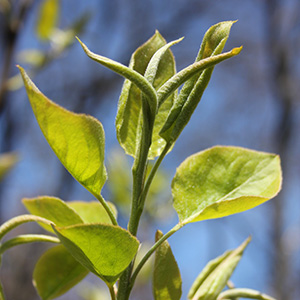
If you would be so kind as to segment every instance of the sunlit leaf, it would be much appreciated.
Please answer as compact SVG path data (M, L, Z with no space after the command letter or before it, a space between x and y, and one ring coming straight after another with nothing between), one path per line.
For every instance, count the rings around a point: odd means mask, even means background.
M179 300L181 296L182 292L181 286L182 284L180 272L178 266L171 249L169 244L166 240L158 247L155 253L155 258L153 278L153 292L155 300ZM156 242L163 236L162 232L157 231L156 236Z
M65 293L83 279L89 272L89 271L74 259L72 255L68 252L64 246L57 246L48 250L41 256L36 265L34 270L33 277L33 282L40 296L43 300L47 300L54 299L61 295Z
M277 195L281 187L281 175L280 160L277 155L262 152L252 151L247 149L236 147L225 147L217 146L191 156L184 161L178 168L172 183L172 192L174 200L174 207L178 214L180 222L184 224L209 219L218 218L241 212L255 207L272 198Z
M103 206L97 201L91 201L87 202L81 201L68 201L66 204L74 210L75 210L85 223L104 223L111 224L111 220ZM117 212L115 207L112 203L108 203L114 212L115 217L117 217Z
M20 68L29 99L36 118L45 137L57 156L65 167L74 177L77 180L94 195L99 195L107 177L104 162L104 145L105 141L103 128L100 122L93 117L83 114L77 114L69 111L61 107L54 103L42 94L30 79L22 68Z
M240 298L254 299L261 300L276 300L276 299L272 297L255 290L246 288L232 288L234 289L229 289L223 292L218 296L217 300L234 300Z
M58 18L59 10L59 1L57 0L44 0L41 4L37 23L36 30L38 37L42 40L48 40L53 32L56 26Z
M58 226L65 226L83 223L83 221L80 216L63 201L58 198L46 196L34 198L31 199L25 198L22 201L24 205L31 214L39 216L51 221ZM54 232L51 226L46 224L40 223L40 226L49 231ZM98 205L102 207L99 202L98 201Z
M139 244L136 238L132 236L129 232L119 227L106 224L86 224L82 225L77 225L66 227L54 227L55 231L62 243L79 262L92 272L97 275L105 281L110 284L114 283L129 264L136 254Z
M173 142L177 139L181 132L189 121L201 98L208 84L214 68L214 64L218 63L224 59L219 59L213 64L208 64L206 69L199 70L195 75L186 81L180 92L180 93L176 100L160 133L167 141ZM206 33L204 37L198 54L195 63L203 61L212 62L217 59L216 55L220 55L228 38L233 21L225 21L217 24L211 27ZM226 59L238 54L241 50L241 48L236 48L226 54L228 54ZM167 87L163 87L163 90L167 90Z
M228 251L219 257L209 262L207 265L199 275L193 284L188 294L188 298L194 300L216 300L217 297L225 287L227 283L239 262L242 257L244 251L252 238L248 238L247 240L243 242L240 246L233 250Z
M0 155L0 180L11 170L18 160L18 155L15 153L6 153Z
M142 92L131 81L125 80L120 97L116 121L117 136L120 144L124 149L126 153L134 157L136 153L138 140L137 137L141 129ZM162 36L157 31L148 41L141 46L133 53L129 66L132 69L143 75L144 74L151 59L157 50L161 49L166 43ZM159 109L155 118L154 129L152 140L152 144L150 149L149 158L152 159L160 154L165 144L165 142L158 134L162 126L173 103L173 95L171 95ZM175 62L171 51L168 49L161 59L154 77L153 85L156 90L160 88L167 80L175 74Z

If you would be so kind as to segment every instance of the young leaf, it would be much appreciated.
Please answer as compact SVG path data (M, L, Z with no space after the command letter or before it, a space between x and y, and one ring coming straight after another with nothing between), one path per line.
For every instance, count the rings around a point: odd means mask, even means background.
M49 249L41 256L36 265L34 270L33 277L33 283L37 290L39 295L43 300L47 300L54 299L61 295L65 293L83 279L89 272L88 270L75 260L71 254L67 251L65 247L60 245Z
M166 123L161 131L161 136L165 138L168 141L173 142L177 139L181 132L188 122L201 99L204 91L208 84L213 71L214 64L210 64L205 70L203 69L192 77L185 83L168 116ZM195 64L200 61L206 59L207 62L213 62L222 51L228 38L233 21L228 21L219 23L211 27L206 33L203 39ZM233 49L230 53L227 58L236 55L240 52L241 48L239 49ZM162 100L160 98L161 94L159 92L159 104ZM215 62L217 63L222 60Z
M85 201L73 201L65 203L68 205L66 206L68 206L78 213L78 214L82 219L85 223L101 223L112 224L111 220L108 215L106 211L101 204L97 201L83 202ZM108 204L111 208L114 213L115 217L117 217L117 212L115 207L112 203L108 202Z
M37 216L42 217L52 222L58 226L65 226L84 223L79 215L63 201L58 198L46 196L39 197L30 199L26 198L22 199L23 204L30 213ZM48 231L53 232L53 230L51 226L43 223L39 223L41 227Z
M65 227L60 227L54 226L55 231L62 243L68 250L82 265L101 278L108 284L112 284L117 280L120 275L126 268L135 256L139 246L139 241L127 231L119 227L106 224L84 224Z
M242 243L239 247L233 250L226 252L221 256L209 263L199 275L188 294L189 299L196 300L215 300L217 297L225 287L232 274L236 267L242 257L244 251L252 238L248 238L247 240Z
M240 297L249 299L266 300L276 300L276 299L272 297L255 290L250 289L246 288L232 288L234 289L229 289L223 292L218 296L217 300L227 300L231 299L234 300L239 298Z
M94 118L90 116L82 114L75 114L61 107L54 103L42 94L30 79L22 68L20 69L23 79L32 108L43 134L55 153L62 163L75 179L81 183L84 187L97 197L99 195L107 177L106 170L104 164L104 145L105 141L103 128L100 122Z
M57 0L44 0L40 6L40 10L36 29L38 37L42 40L48 40L53 32L55 28L57 22L59 10L59 1Z
M172 192L174 200L173 205L178 214L180 222L183 224L209 219L218 218L241 212L255 207L276 196L281 187L281 175L280 160L278 156L269 153L259 152L237 147L225 147L217 146L193 155L188 158L180 165L172 182Z
M167 50L161 57L162 52L177 41L173 42L166 46L166 42L157 30L156 33L145 43L136 50L133 54L128 67L142 75L144 75L151 59L153 57L152 62L147 71L147 75L156 90L160 88L165 82L175 74L175 62L171 51ZM135 157L137 148L137 137L141 129L142 92L129 80L125 80L120 97L118 110L116 120L116 124L117 136L120 144L128 155ZM160 154L166 143L158 134L166 119L167 115L173 104L173 95L171 95L160 108L157 113L155 120L151 146L148 158L152 159ZM154 58L153 55L163 47L167 47L160 51Z
M181 296L182 292L181 288L182 284L180 273L178 266L168 242L164 241L158 248L155 253L155 258L153 278L153 292L155 300L179 300ZM156 241L158 241L163 235L161 231L156 231Z

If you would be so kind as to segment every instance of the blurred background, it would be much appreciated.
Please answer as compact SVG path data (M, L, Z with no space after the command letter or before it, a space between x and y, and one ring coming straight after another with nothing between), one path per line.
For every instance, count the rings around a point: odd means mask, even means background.
M251 234L252 241L232 279L236 287L248 287L263 291L283 300L300 300L300 133L300 83L300 2L296 0L232 0L220 1L198 0L88 0L84 1L60 0L0 0L0 149L2 169L0 187L0 224L16 215L26 213L21 203L21 198L42 195L52 195L65 200L92 200L91 195L70 176L60 163L46 142L33 115L15 65L20 64L27 70L40 90L51 99L70 110L90 114L102 121L106 134L106 164L110 178L103 191L104 197L118 204L120 224L126 226L128 211L128 188L132 160L124 155L116 139L114 121L123 79L86 57L74 36L78 36L93 51L128 65L131 54L135 49L153 35L156 29L169 41L185 36L181 43L172 47L178 71L194 61L205 31L213 24L227 20L239 20L234 24L225 51L242 44L244 48L240 55L216 66L210 83L194 115L172 151L166 158L153 189L139 236L145 247L153 242L156 228L166 232L177 223L170 194L170 183L178 165L189 155L217 144L242 146L257 150L280 153L284 177L283 189L277 198L253 210L223 219L206 221L186 226L169 240L183 277L183 299L185 299L190 286L207 261L219 255L229 248L236 247ZM0 274L8 300L39 299L31 283L34 264L49 245L23 245L4 253ZM58 299L80 299L95 300L108 299L97 279L91 275L83 283ZM147 280L147 267L133 294L133 299L145 299L152 299L151 284ZM40 232L37 225L25 225L13 233Z

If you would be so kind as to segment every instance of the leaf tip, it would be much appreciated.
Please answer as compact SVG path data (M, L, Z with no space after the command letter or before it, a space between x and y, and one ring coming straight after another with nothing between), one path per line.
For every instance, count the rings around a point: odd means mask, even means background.
M244 46L240 46L240 47L233 48L231 51L233 55L237 55L242 51L243 47Z

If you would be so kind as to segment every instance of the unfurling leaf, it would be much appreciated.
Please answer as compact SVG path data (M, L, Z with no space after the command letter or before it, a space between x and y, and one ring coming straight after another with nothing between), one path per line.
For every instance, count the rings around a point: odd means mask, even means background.
M107 284L112 284L117 280L120 275L126 268L135 256L139 246L139 241L127 231L119 227L106 224L82 224L65 227L60 227L54 226L55 231L62 243L75 258L84 266L89 270L104 280Z
M32 198L33 199L24 198L22 201L27 210L33 215L39 216L44 218L52 222L58 226L65 226L79 224L84 223L80 216L76 212L76 211L69 207L65 202L58 198L46 196L40 196L42 197ZM43 223L39 223L41 227L51 232L53 232L52 226ZM100 205L100 203L97 204Z
M107 177L106 170L104 164L104 146L105 140L103 127L99 121L92 117L84 114L77 114L69 111L61 107L54 103L41 93L30 79L22 68L20 69L23 79L32 108L43 134L55 153L62 163L75 179L79 181L84 187L97 197L99 195Z
M228 55L220 55L228 38L233 21L225 21L217 24L211 27L206 33L203 39L198 55L194 64L182 71L189 70L190 74L195 71L198 62L200 69L191 78L187 80L179 73L177 74L177 78L173 78L162 87L158 94L159 104L162 100L162 95L169 93L172 89L173 84L177 89L176 81L180 82L180 84L186 81L169 114L164 126L159 134L167 141L173 143L178 137L190 119L200 100L208 84L214 68L214 65L226 59L239 54L242 48L235 48L231 51L226 53ZM207 64L207 67L201 69L201 61Z
M250 243L251 238L249 238L241 244L238 248L226 252L222 255L215 259L209 262L199 275L193 284L188 294L188 298L194 300L215 300L217 297L225 287L232 274L240 260L246 247Z
M174 200L173 205L178 214L180 222L184 224L203 220L223 217L253 208L272 198L277 195L281 187L281 173L280 160L277 155L261 152L254 151L237 147L227 147L217 146L193 155L186 159L179 167L172 182L172 192Z
M167 50L162 56L160 51L164 52L165 49L161 50L163 46L167 48L178 41L172 42L166 46L166 42L158 31L146 42L137 49L133 54L128 67L142 75L147 75L156 90L160 88L165 82L175 74L175 62L171 51ZM142 124L142 91L134 84L130 80L126 79L123 86L119 101L119 105L116 120L116 126L118 141L128 155L135 157L138 145L138 137L140 133ZM149 155L151 160L160 154L165 145L165 141L158 135L172 106L174 95L170 95L166 101L160 107L156 114L151 145ZM151 65L148 64L153 57Z
M164 241L157 249L155 253L155 258L153 278L153 292L155 300L179 300L181 296L182 292L182 284L180 272L178 266L168 242ZM158 241L163 235L161 231L156 231L156 241Z
M65 247L60 245L49 249L41 256L36 265L34 270L33 277L33 282L40 296L43 300L47 300L54 299L61 295L65 293L83 279L89 272L86 268L81 265L78 261L74 259L72 255L67 251Z

